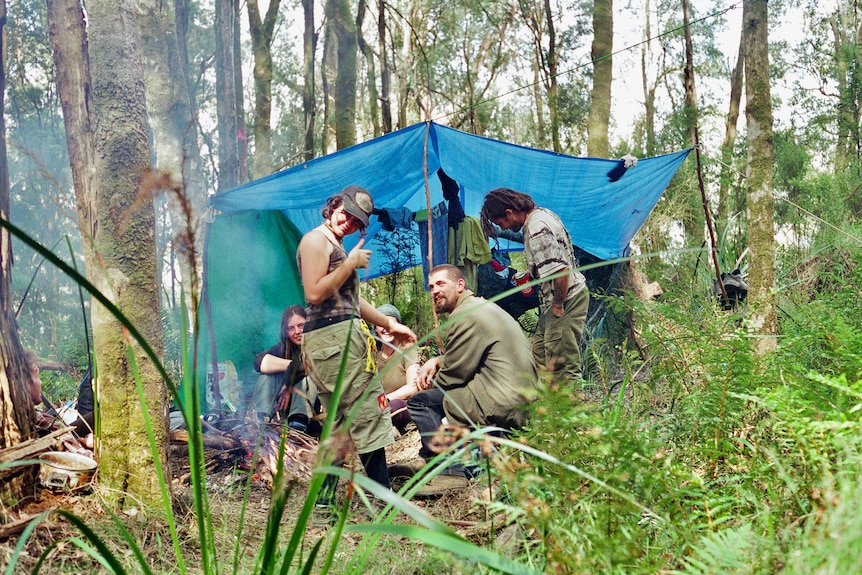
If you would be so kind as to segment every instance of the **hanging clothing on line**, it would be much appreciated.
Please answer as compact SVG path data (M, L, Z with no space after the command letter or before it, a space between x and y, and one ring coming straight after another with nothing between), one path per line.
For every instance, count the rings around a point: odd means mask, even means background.
M491 249L484 235L479 218L467 215L457 229L449 228L448 239L448 259L450 263L460 268L464 276L468 289L475 292L477 288L477 267L491 260Z
M373 214L377 216L383 231L392 232L398 229L411 229L415 212L407 208L403 207L401 208L375 208Z
M421 259L425 282L425 287L428 291L427 280L431 267L441 264L448 263L447 235L448 225L448 210L445 202L441 202L432 208L432 227L433 261L430 267L428 261L428 234L427 221L428 217L427 210L416 211L414 219L418 223Z

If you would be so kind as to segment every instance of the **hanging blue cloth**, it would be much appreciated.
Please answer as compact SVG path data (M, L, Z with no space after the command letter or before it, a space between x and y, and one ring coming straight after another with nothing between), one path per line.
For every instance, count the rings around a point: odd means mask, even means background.
M424 216L420 213L416 214L415 218L418 224L419 234L419 246L421 254L421 262L424 274L426 290L428 289L427 279L432 266L448 263L448 210L445 202L441 202L432 208L432 227L433 261L430 267L428 261L428 241L427 210Z

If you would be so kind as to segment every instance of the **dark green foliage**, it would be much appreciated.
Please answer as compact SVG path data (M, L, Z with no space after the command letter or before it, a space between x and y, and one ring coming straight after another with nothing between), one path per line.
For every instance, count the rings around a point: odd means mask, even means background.
M645 357L623 353L622 383L585 402L569 389L545 389L522 440L572 467L523 458L503 470L519 520L532 535L533 552L544 555L548 571L596 573L773 573L789 562L797 573L809 573L826 564L834 573L852 572L860 559L859 472L862 456L862 304L858 295L862 272L857 250L846 240L833 243L827 253L806 260L807 281L795 281L781 291L782 335L777 353L760 359L752 353L752 342L744 327L745 310L731 314L718 310L712 298L667 292L660 302L619 301L634 312Z

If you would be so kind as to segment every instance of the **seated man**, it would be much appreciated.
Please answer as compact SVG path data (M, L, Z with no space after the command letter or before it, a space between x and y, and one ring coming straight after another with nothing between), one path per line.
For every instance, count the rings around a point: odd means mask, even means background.
M446 328L446 351L444 355L432 358L420 368L418 384L421 390L408 400L409 413L421 434L420 463L436 455L430 443L444 416L453 424L472 427L481 426L495 426L507 429L520 428L525 423L527 415L525 408L536 396L537 372L529 342L515 319L498 306L474 295L466 286L463 276L457 267L445 264L434 267L429 275L429 282L436 312L449 314L450 322ZM431 496L466 487L469 483L466 468L455 464L433 479L419 491L418 495Z
M406 425L411 422L407 407L407 399L419 390L416 383L418 373L417 354L414 347L404 351L394 344L395 337L385 326L376 326L377 347L374 355L377 371L382 374L382 383L384 391L389 401L393 426L403 435L406 431ZM385 315L395 318L401 324L401 315L398 309L390 304L383 304L376 309Z
M48 401L44 399L37 354L31 350L25 350L24 354L28 367L30 379L27 385L27 390L34 407L44 403L45 410L35 409L35 426L37 433L41 436L47 435L54 431L67 427L67 425ZM61 448L63 450L93 458L94 435L91 431L81 436L77 435L73 430L60 436Z
M280 331L280 341L268 350L257 355L254 364L255 370L262 374L258 379L252 399L252 403L259 416L287 415L289 428L307 433L310 423L309 413L315 413L313 409L309 410L309 405L314 406L316 402L316 391L313 386L308 386L301 355L301 345L303 330L306 320L306 311L301 305L291 305L283 312Z

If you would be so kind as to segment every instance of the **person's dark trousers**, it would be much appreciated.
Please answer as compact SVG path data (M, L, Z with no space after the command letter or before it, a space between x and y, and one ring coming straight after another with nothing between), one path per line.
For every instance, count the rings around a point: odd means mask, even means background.
M391 399L389 402L390 404L392 423L395 428L402 434L406 433L406 427L411 421L409 412L407 408L407 401L402 399Z
M407 404L410 417L416 425L421 437L421 447L418 455L427 462L434 458L436 454L430 447L431 441L441 424L445 413L443 406L444 392L438 388L433 388L415 394L408 399ZM478 471L473 464L454 463L441 473L448 475L465 475L469 477L475 476Z
M436 454L429 448L432 438L440 426L445 415L443 407L444 392L438 388L433 388L415 394L408 399L407 405L410 417L417 427L421 438L421 445L419 456L429 462Z
M391 489L384 447L380 448L372 452L364 454L359 456L368 477L386 488Z
M388 489L391 489L386 461L384 448L380 448L372 452L364 454L360 454L360 460L363 465L367 476ZM324 480L316 500L316 505L323 505L334 506L338 477L334 475L327 475ZM332 462L332 466L339 467L343 466L344 460Z

